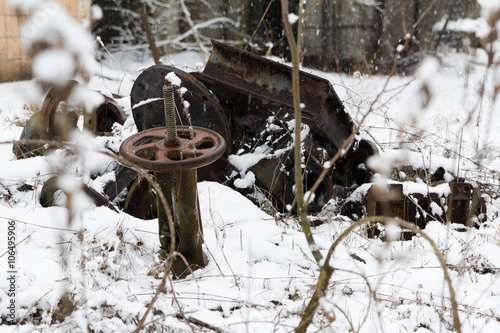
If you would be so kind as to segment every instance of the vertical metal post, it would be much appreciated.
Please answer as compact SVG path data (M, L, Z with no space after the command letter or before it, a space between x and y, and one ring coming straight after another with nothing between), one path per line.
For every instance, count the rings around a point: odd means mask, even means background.
M167 199L169 205L172 209L176 238L177 250L185 257L189 264L195 267L202 267L206 265L206 258L203 254L202 247L201 221L197 190L197 173L196 169L191 169L167 173L155 172L155 178L162 191ZM170 84L166 83L163 88L167 137L165 142L174 145L178 144L179 140L176 127L175 116L173 88ZM158 203L158 210L159 230L161 247L165 250L169 249L170 235L170 231L168 225L166 211L167 208ZM185 264L182 259L174 261L173 270L180 277L190 272L188 268Z

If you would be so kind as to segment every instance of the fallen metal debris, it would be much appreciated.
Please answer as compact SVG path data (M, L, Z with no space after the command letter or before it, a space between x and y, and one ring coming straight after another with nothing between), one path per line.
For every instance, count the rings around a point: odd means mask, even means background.
M61 192L67 197L73 194L65 192L59 182L59 176L55 176L48 179L44 184L41 191L39 199L40 203L43 207L50 207L55 205L56 200L56 196ZM94 189L84 184L81 184L81 191L87 195L93 202L97 206L104 206L109 208L117 212L116 208L113 205L109 200Z
M269 117L279 112L283 115L287 113L293 114L292 72L290 67L251 53L230 46L212 39L213 49L203 73L193 73L193 75L206 85L216 95L225 111L235 122L237 134L232 132L233 139L239 139L238 146L242 146L241 139L245 131L258 136L260 132L256 121L264 121ZM343 105L329 81L323 78L301 71L300 75L301 97L303 120L311 129L314 139L322 144L331 157L335 154L353 130L353 122L344 109Z
M290 67L276 62L213 40L213 50L203 73L192 73L218 97L230 123L233 150L229 153L242 155L251 152L255 147L264 144L270 147L267 158L262 159L248 170L240 170L246 172L250 171L255 174L258 187L271 194L282 211L294 201L293 157L293 139L290 134L293 126L292 83L292 72ZM323 164L336 154L344 142L352 133L354 127L351 119L329 81L323 78L301 71L299 76L301 91L302 115L303 123L309 127L309 133L304 140L304 147L306 159L304 164L305 188L312 186L323 169ZM347 187L368 181L371 174L368 170L358 168L358 164L365 163L368 157L378 152L374 145L365 140L355 144L325 177L315 193L314 201L308 207L310 212L318 212L333 197L333 183Z
M84 113L84 127L98 135L104 135L111 132L112 126L115 122L123 124L124 120L124 116L122 108L112 99L103 95L105 101L96 108L87 112L82 112L82 108L65 104L74 89L79 84L75 81L69 81L65 86L51 88L47 94L42 104L40 111L36 112L28 121L21 135L20 140L13 145L13 152L18 159L42 155L51 147L46 146L46 142L56 141L67 138L70 131L77 128L77 121L80 114Z
M485 222L486 205L478 189L469 183L455 181L448 184L442 182L437 186L428 186L426 194L404 191L402 183L390 184L383 188L378 185L371 185L364 198L363 203L366 210L366 216L384 216L397 217L415 224L419 228L424 229L429 221L436 221L456 223L469 227L474 226L474 222ZM378 236L380 232L374 223L368 230L368 236ZM402 239L410 239L413 235L410 231L402 231ZM444 192L442 188L438 191L438 186L448 187Z
M286 211L294 201L293 129L292 76L290 67L212 40L214 48L203 72L187 73L171 66L155 65L143 71L136 80L131 91L132 113L139 133L123 142L120 153L138 166L155 172L155 177L174 209L177 225L193 220L200 225L196 189L196 179L217 181L232 185L255 200L267 199L281 211ZM445 196L434 188L430 182L442 181L444 169L440 168L434 175L416 173L415 177L429 183L427 193L403 191L402 182L391 184L385 190L372 184L361 202L349 201L345 206L352 217L384 215L399 217L424 228L430 220L449 221L469 226L475 221L483 222L486 210L485 203L478 188L460 180L447 184L450 194ZM300 76L303 119L304 180L306 191L316 181L324 168L325 162L338 152L353 130L353 123L329 81L301 71ZM370 183L372 174L365 164L369 157L378 154L376 146L368 140L359 140L354 143L333 166L316 191L314 198L308 208L309 212L319 212L332 199L344 199L361 185ZM149 180L141 177L131 168L121 165L115 168L115 181L107 184L104 189L108 206L113 200L126 212L134 216L147 219L159 218L162 249L168 249L169 231L166 222L165 208L158 205ZM77 113L65 110L64 117L54 117L59 103L66 100L75 82L62 89L54 89L49 92L40 111L31 118L23 132L22 139L56 140L66 134L60 128L66 129L76 126ZM85 118L85 126L96 133L110 132L113 122L123 123L122 111L110 98ZM171 119L169 126L181 126L169 132L177 133L180 141L174 144L165 138L165 117L164 82L173 72L181 84L174 89L172 104L177 116ZM14 147L14 151L19 158L43 153L46 148L40 145L31 146L27 144ZM197 265L203 265L202 255L196 254L189 260ZM236 161L241 157L253 159L252 163L241 166ZM369 235L376 236L379 232L376 227L368 230ZM104 204L99 195L92 194L98 204ZM122 192L128 193L124 201L118 202ZM403 231L403 238L411 237L411 233ZM190 243L181 236L179 244ZM49 184L49 198L54 186Z
M132 111L135 123L139 131L143 131L147 129L165 126L165 117L163 103L163 85L166 75L173 72L181 80L181 86L174 90L175 106L179 124L189 126L201 126L215 131L221 134L225 140L229 140L230 136L229 124L217 99L202 83L189 73L184 72L172 66L160 65L156 65L148 68L141 73L136 79L132 88L130 97L131 101ZM184 102L189 103L189 111L190 117L183 111L185 106ZM182 93L179 88L184 88L186 93Z
M120 106L111 98L103 95L105 99L105 101L92 111L84 113L84 127L97 135L110 135L112 131L114 123L123 124L125 120L125 116L123 112L123 108Z

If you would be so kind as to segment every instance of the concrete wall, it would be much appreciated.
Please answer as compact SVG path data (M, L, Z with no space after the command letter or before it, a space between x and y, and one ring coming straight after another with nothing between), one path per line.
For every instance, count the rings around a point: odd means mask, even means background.
M0 0L0 9L1 13L0 18L0 81L8 81L27 78L30 74L30 67L28 59L25 53L21 50L19 34L19 28L26 19L26 14L18 13L7 5L5 0Z

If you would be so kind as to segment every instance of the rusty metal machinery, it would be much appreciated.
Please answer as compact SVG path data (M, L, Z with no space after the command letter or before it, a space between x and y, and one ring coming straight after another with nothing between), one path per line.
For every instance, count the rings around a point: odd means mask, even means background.
M191 73L209 88L217 96L230 122L232 143L231 155L240 151L249 152L248 143L253 147L259 144L259 137L266 136L271 137L266 143L274 152L283 150L293 142L291 136L279 134L291 132L286 122L292 120L293 110L292 99L292 73L290 67L216 41L212 39L213 49L203 73ZM322 172L322 164L334 156L352 132L354 127L351 119L329 81L320 77L301 71L299 76L301 89L301 96L303 122L310 128L309 135L304 141L306 160L305 171L305 189L312 185ZM321 185L315 192L315 198L309 207L309 211L318 212L332 197L334 183L347 187L369 181L371 174L368 170L358 168L359 164L364 163L368 157L378 152L374 145L365 140L357 143L324 179ZM272 194L281 210L292 203L294 196L292 189L293 183L293 153L291 149L285 156L281 155L264 159L250 169L256 176L256 183L259 187ZM269 131L269 127L277 129L274 134Z
M170 66L157 65L146 69L135 81L131 94L134 119L139 130L165 125L161 101L161 88L166 75L174 71L188 92L182 98L176 90L175 97L180 125L189 122L182 110L184 100L189 102L192 124L209 128L221 134L229 144L225 156L209 167L198 169L199 179L226 182L233 168L226 162L229 155L251 153L256 146L266 144L270 149L269 156L259 161L248 170L256 175L255 185L268 195L282 212L293 200L293 157L293 141L289 124L293 119L291 68L248 52L237 49L213 40L214 47L203 73L186 73ZM329 81L301 71L301 100L304 104L303 119L310 129L309 134L304 142L307 157L305 169L306 186L312 186L322 170L322 164L336 153L353 129L353 123ZM311 212L318 212L332 197L332 183L348 187L369 181L370 171L356 167L377 151L373 144L363 141L356 144L325 178L315 194L315 198L308 208ZM252 190L239 189L253 197Z
M203 72L187 73L171 66L157 65L144 70L135 81L131 93L131 101L133 117L139 131L131 143L127 140L121 148L121 154L141 167L155 172L155 176L170 197L173 191L167 187L177 184L169 174L189 171L196 174L196 179L217 181L232 185L251 198L266 195L279 210L284 211L294 200L294 185L293 140L290 134L293 130L292 81L290 67L212 40L214 48ZM353 130L353 123L329 81L305 72L300 72L301 96L304 123L309 127L303 140L304 158L304 183L306 190L316 181L323 169L323 164L337 152ZM393 196L379 196L376 187L371 187L361 204L351 204L350 215L358 217L382 214L401 217L423 228L429 219L458 222L468 226L472 216L483 216L486 208L478 189L462 182L449 183L451 193L446 199L431 191L426 195L416 193L404 194L400 185L391 185ZM360 185L370 183L372 174L365 166L367 158L379 153L374 143L359 139L336 163L315 192L315 197L308 207L309 212L318 212L333 198L345 198ZM115 170L116 181L107 184L103 190L108 199L133 216L149 219L159 217L163 248L167 248L164 209L158 205L148 179L138 178L138 172L121 164ZM33 122L41 122L45 127L37 132L40 138L54 138L58 136L54 114L59 102L67 97L69 91L56 91L48 94L40 115ZM236 166L229 163L230 157L253 153L257 147L266 147L266 153L245 170L239 170L241 175L251 172L255 175L255 187L243 188L233 184ZM165 138L164 126L168 124L165 117L164 80L171 72L180 79L180 86L173 90L172 102L176 116L170 119L170 126L179 125L179 141L174 145ZM110 131L112 121L119 118L117 111L108 111L114 104L108 100L85 120L85 125L95 132ZM204 127L220 134L227 144L227 150L220 152L222 158L210 158L206 164L200 154L211 156L210 149L219 144L206 130L195 126ZM191 184L191 197L197 197L192 173L183 183ZM431 207L441 207L443 214L433 214ZM196 212L196 203L187 203ZM177 205L176 199L168 204ZM128 193L124 200L122 193Z
M165 65L155 65L144 70L136 79L132 88L130 96L134 121L139 131L157 127L165 126L162 97L163 82L167 74L174 73L181 80L181 87L174 90L174 100L178 125L189 125L203 127L213 130L222 135L228 146L228 152L231 151L230 141L231 133L225 114L216 96L201 82L192 75L174 67ZM198 169L198 176L203 180L225 181L227 176L230 172L230 168L226 154L210 167ZM184 111L187 102L189 107ZM181 89L186 89L183 95Z
M177 129L178 141L172 143L165 139L165 128L154 128L140 132L125 140L122 144L120 150L121 155L128 160L141 168L161 173L197 169L212 163L220 157L225 151L226 145L221 135L211 130L198 127L181 126Z
M56 141L58 138L67 136L68 131L75 128L78 117L76 113L72 111L62 112L61 117L55 117L59 104L67 99L76 84L76 81L69 81L67 85L61 88L55 87L49 90L42 104L40 111L36 112L28 121L21 134L20 140L35 140ZM13 146L13 152L18 159L42 155L45 153L46 149L42 143L15 143Z
M65 86L51 88L47 94L42 104L40 111L36 112L28 121L20 137L20 141L30 140L55 141L66 138L71 130L77 128L76 124L79 116L82 112L81 108L72 108L67 105L61 108L62 104L66 101L74 89L78 84L76 81L69 81ZM124 119L123 110L115 101L108 97L104 96L105 101L93 110L84 113L84 127L98 135L103 135L111 132L112 125L116 122L123 125ZM24 143L20 142L13 145L13 152L19 160L20 159L35 156L43 155L47 149L44 143L33 142L29 143Z
M171 234L175 232L177 249L186 259L193 268L206 266L206 260L202 251L202 232L197 190L197 174L196 169L207 165L215 161L223 155L226 149L225 139L215 131L198 127L180 126L175 125L175 116L173 102L173 92L171 87L164 87L166 127L153 128L142 131L124 140L120 148L120 154L135 165L155 173L155 179L167 199L168 207L163 207L157 196L157 202L160 242L163 251L169 251ZM174 264L174 272L179 276L183 276L187 269L182 260L177 260ZM171 211L174 221L175 231L169 230L167 215L167 209Z
M203 73L192 73L196 78L205 84L217 97L225 110L235 122L238 127L239 132L246 130L258 135L259 131L253 126L253 131L248 125L256 125L255 117L265 119L280 111L283 116L287 113L293 114L292 72L290 67L240 49L212 40L213 49ZM301 89L300 96L301 102L304 106L302 110L303 122L309 126L315 140L322 143L329 155L333 156L353 130L353 122L345 110L343 105L329 81L323 78L301 71L299 77ZM233 135L233 138L241 139L242 135Z
M160 204L148 179L140 177L135 169L119 164L115 167L115 181L107 184L104 189L105 197L89 188L84 188L97 205L110 205L111 200L130 215L146 219L158 218L161 248L166 251L169 247L170 233L167 222L166 209L171 209L174 216L175 234L179 252L183 253L191 265L202 267L205 261L201 248L201 224L196 188L196 180L211 180L233 185L252 198L265 194L279 210L284 211L294 200L293 125L292 76L290 67L235 48L213 40L214 47L203 73L186 73L172 66L156 65L144 70L135 81L131 93L132 113L139 132L121 143L120 154L135 165L152 172L167 199L168 208ZM422 228L431 220L450 221L470 226L472 221L483 221L487 209L478 188L461 180L449 183L450 193L447 197L433 190L431 183L427 194L403 192L401 183L391 184L385 193L372 184L361 202L346 202L344 212L356 218L378 215L396 216L411 222ZM300 72L301 100L303 104L303 120L309 129L304 131L304 183L306 191L315 182L323 170L324 163L337 153L344 142L352 133L353 123L329 81L305 72ZM368 157L379 153L376 146L368 140L357 140L334 166L323 180L308 208L309 213L320 212L332 197L344 199L362 184L371 183L372 172L365 167ZM41 110L32 117L22 134L21 139L56 140L65 136L68 129L75 127L78 114L69 110L57 111L59 103L67 99L75 83L70 83L63 89L53 89L48 93ZM84 118L85 127L98 134L109 132L114 122L123 123L122 110L108 97L105 102ZM236 164L230 157L253 153L258 147L265 147L265 153L245 170L238 170L241 175L251 172L255 175L255 187L248 188L237 186L234 179ZM18 158L40 154L46 149L40 145L20 145L13 148ZM58 190L54 180L46 183L41 199L48 205L52 204L54 192ZM171 72L181 80L179 88L165 87L165 79ZM377 236L377 227L368 229L369 236ZM411 233L402 232L404 240L411 237ZM438 177L433 174L429 182L443 179ZM64 117L55 117L56 111ZM180 265L177 272L186 268Z

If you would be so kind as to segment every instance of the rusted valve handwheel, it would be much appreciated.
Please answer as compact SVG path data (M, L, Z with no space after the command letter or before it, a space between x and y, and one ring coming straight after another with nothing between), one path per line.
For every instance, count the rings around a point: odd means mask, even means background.
M153 128L135 134L123 141L120 149L120 153L124 158L141 167L148 170L158 172L169 172L187 170L199 168L207 165L215 161L223 155L226 149L226 145L225 141L221 135L211 130L199 127L192 127L194 138L190 140L191 132L189 126L177 126L177 133L180 140L176 143L171 143L167 142L167 137L165 128Z

